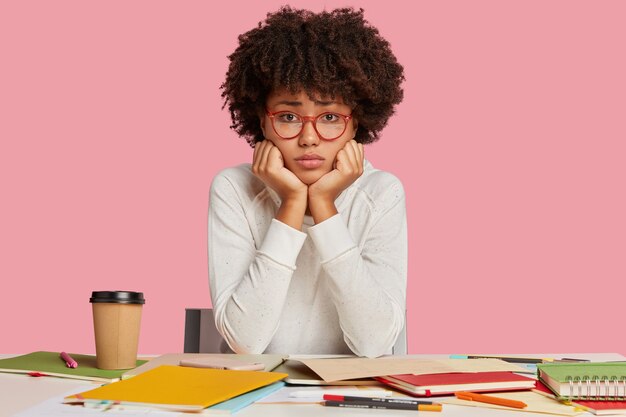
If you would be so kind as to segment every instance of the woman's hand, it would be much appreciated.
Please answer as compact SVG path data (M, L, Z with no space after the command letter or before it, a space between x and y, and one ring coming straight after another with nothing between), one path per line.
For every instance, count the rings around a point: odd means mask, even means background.
M363 171L364 152L363 145L352 139L338 152L334 164L334 169L309 186L308 189L308 204L310 211L315 223L319 223L336 214L337 212L334 202L341 192L347 188L362 175Z
M306 196L307 186L292 172L287 169L284 165L283 157L279 149L270 141L265 140L256 144L254 149L252 167L252 172L266 184L271 188L278 193L282 200L287 200L297 196Z
M278 194L281 199L282 203L276 216L276 219L290 226L300 230L307 205L307 186L292 172L285 167L283 157L279 149L269 140L256 143L253 155L252 172Z

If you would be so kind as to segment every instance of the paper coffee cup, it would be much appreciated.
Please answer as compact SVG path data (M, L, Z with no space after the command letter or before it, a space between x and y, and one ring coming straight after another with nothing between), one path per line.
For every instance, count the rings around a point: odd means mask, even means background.
M142 307L145 302L142 292L116 291L94 291L90 299L92 304L96 347L96 366L101 369L128 369L136 367L137 354L139 337Z

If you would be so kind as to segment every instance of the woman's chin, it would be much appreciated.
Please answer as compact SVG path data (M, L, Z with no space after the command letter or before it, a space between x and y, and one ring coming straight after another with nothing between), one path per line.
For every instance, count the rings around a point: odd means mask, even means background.
M320 179L325 173L325 172L318 170L310 170L312 171L297 172L296 175L300 180L301 181L308 186L314 183Z

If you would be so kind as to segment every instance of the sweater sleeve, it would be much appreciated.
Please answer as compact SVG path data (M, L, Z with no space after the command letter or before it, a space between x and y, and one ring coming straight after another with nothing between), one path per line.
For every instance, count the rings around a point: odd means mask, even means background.
M401 184L398 180L393 186L388 188L382 197L391 203L378 218L374 218L364 240L359 245L355 243L340 213L310 228L309 233L322 259L322 266L329 277L328 283L333 301L337 310L345 341L352 351L359 356L374 357L380 356L390 351L404 325L405 316L407 261L407 232L405 199Z
M214 180L211 187L208 221L208 246L209 280L214 314L217 328L232 349L238 353L262 353L271 341L279 325L281 313L291 278L295 269L296 259L306 238L305 234L273 219L261 243L255 241L245 208L245 199L239 194L240 190L225 176L220 174Z

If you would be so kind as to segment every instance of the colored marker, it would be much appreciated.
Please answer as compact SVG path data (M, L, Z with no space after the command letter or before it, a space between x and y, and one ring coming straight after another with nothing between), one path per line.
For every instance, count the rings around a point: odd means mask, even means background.
M78 367L78 363L68 354L65 352L61 352L60 355L61 359L62 359L66 362L66 366L69 368L76 368Z
M414 405L414 406L422 404L425 405L429 405L438 404L431 401L416 400L405 398L392 398L370 397L366 397L343 395L324 394L323 399L332 401L355 402L369 402L381 404L403 404Z
M486 403L520 409L527 407L527 404L523 402L504 398L496 397L480 394L468 392L456 392L455 395L458 399L464 400L481 402Z
M442 411L442 404L434 404L430 405L424 404L413 405L409 404L385 403L361 401L352 401L348 402L340 401L335 401L325 400L322 405L334 407L378 409L399 409L404 410L427 411Z

